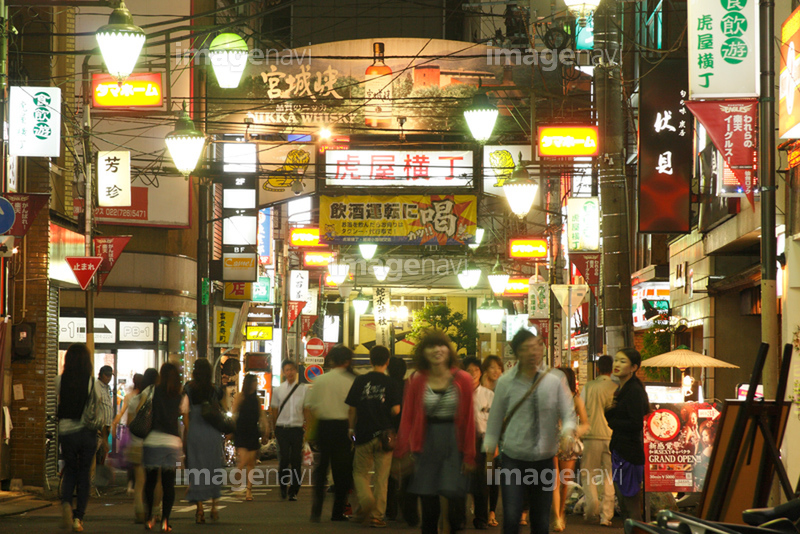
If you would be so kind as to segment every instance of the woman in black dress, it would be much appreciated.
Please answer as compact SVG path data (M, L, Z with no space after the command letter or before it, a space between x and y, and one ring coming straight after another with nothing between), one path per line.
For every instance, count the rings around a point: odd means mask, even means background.
M244 377L242 390L234 400L234 411L237 415L234 442L236 446L240 476L246 477L246 495L245 500L252 501L252 477L251 473L255 466L257 454L260 449L259 436L259 421L263 412L257 393L258 382L255 375L249 374Z

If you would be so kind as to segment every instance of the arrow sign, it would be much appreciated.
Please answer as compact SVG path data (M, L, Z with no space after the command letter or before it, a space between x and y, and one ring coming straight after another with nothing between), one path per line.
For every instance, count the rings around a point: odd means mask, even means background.
M103 260L103 257L66 257L65 259L71 268L79 284L83 290L86 290L94 274L98 271Z
M583 300L589 289L589 285L552 285L551 287L552 291L565 313L570 314L576 310Z

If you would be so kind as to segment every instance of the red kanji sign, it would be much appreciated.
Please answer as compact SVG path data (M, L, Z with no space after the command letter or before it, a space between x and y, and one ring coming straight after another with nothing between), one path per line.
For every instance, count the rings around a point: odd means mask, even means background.
M66 257L65 259L70 266L79 284L84 291L87 288L94 274L99 270L100 266L103 261L103 257Z
M318 317L317 315L303 315L301 318L301 336L305 336L309 331L316 321Z
M570 253L569 258L589 286L591 291L596 295L596 291L599 286L600 279L601 253L585 253L581 254L575 253Z
M306 301L289 301L289 317L288 328L291 328L293 324L307 303Z
M98 293L120 256L123 250L130 240L132 236L115 236L113 237L97 237L93 238L95 253L103 259L102 263L99 268L100 276L98 283Z
M41 209L45 206L49 199L50 193L37 193L33 194L21 193L4 193L3 196L12 204L16 217L12 226L6 234L17 237L24 237Z

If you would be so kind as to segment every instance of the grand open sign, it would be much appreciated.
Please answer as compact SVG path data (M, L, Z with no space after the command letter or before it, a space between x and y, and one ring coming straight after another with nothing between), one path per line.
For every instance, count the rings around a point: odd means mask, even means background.
M92 88L93 108L142 107L159 107L163 105L162 79L160 73L132 73L120 86L116 79L106 74L92 74Z

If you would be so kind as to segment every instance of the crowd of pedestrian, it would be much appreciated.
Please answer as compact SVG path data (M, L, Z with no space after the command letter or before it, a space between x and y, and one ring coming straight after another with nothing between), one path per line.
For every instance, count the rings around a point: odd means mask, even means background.
M114 370L105 365L93 379L91 357L85 345L73 344L66 352L63 372L57 379L59 434L64 462L62 493L63 526L81 533L91 485L93 467L111 432L118 436L129 471L129 492L133 494L135 519L149 530L157 526L169 533L178 467L215 472L223 467L224 434L232 435L236 448L244 501L253 501L252 474L262 445L272 433L278 444L278 481L281 499L295 502L301 487L304 455L310 441L319 453L312 477L311 522L320 522L330 470L334 499L330 521L357 521L379 529L398 517L427 534L463 531L471 508L473 528L481 530L498 526L497 503L502 495L503 534L516 534L527 521L533 534L565 530L568 488L581 483L585 493L584 520L610 527L617 496L624 517L640 518L643 469L642 419L649 410L647 395L635 374L642 362L638 351L626 349L597 361L598 377L580 388L572 368L552 369L544 364L545 340L522 328L509 343L517 363L504 373L504 361L496 356L459 358L446 334L430 330L415 344L411 376L404 361L382 346L371 347L370 371L359 375L353 371L353 350L336 345L327 356L329 370L310 385L301 383L296 362L286 359L281 366L282 383L273 390L267 413L260 403L257 376L245 375L232 407L235 422L228 423L220 405L224 391L214 384L212 367L206 358L195 361L190 381L182 386L180 371L172 362L133 376L132 386L114 420L109 382ZM204 502L211 502L210 521L218 521L221 484L215 476L191 480L185 498L196 505L196 523L206 522ZM576 479L578 461L587 477Z

